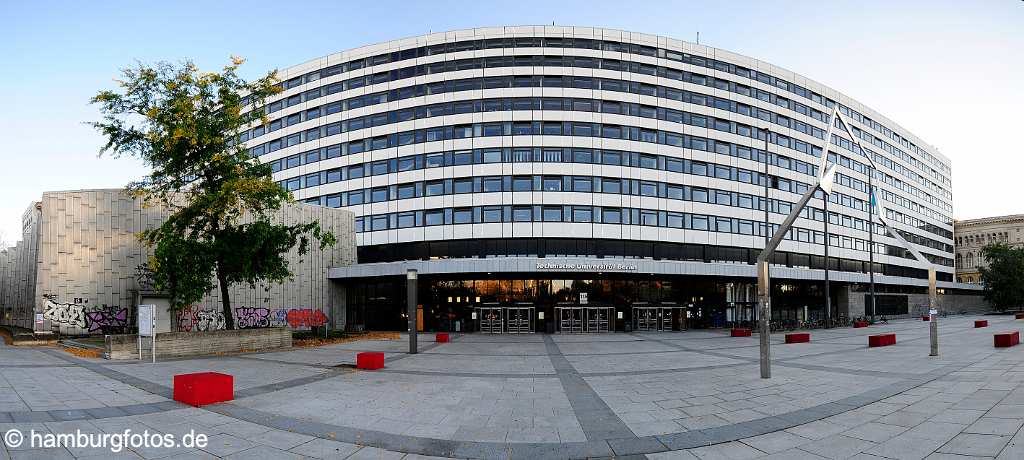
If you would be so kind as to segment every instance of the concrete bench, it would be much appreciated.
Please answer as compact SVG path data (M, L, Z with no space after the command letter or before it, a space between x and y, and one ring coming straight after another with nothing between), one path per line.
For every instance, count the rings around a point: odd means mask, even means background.
M357 354L356 359L356 366L358 369L371 370L376 370L384 367L384 353L380 352L362 352Z
M869 326L869 322L865 321L856 321L852 324L854 328L860 328L867 327Z
M789 344L796 343L806 343L810 341L810 333L791 333L785 335L785 343Z
M882 334L872 335L868 337L868 343L869 347L880 347L894 345L896 342L896 336L893 332L888 334Z
M988 321L986 320L975 320L974 323L974 327L977 328L988 327Z
M234 400L233 385L233 376L215 372L202 372L200 373L181 374L173 376L173 399L177 401L197 407L210 404Z
M1010 347L1018 345L1020 341L1019 331L1015 331L1011 332L1005 332L994 334L994 346L998 348L1005 347Z
M436 333L435 336L435 342L438 343L447 343L451 340L450 339L449 333Z
M731 337L751 337L752 334L751 329L743 328L733 328L730 333Z

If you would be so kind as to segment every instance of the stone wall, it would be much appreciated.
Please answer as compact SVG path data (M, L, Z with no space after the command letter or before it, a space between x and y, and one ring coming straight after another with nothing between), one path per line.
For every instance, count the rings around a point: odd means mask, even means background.
M983 295L979 294L943 294L938 296L937 303L939 311L954 314L962 312L972 314L983 314L992 311L991 306L984 300ZM847 287L842 287L839 293L839 299L840 313L852 317L867 316L868 308L866 307L865 296L868 292L851 290ZM900 318L921 316L927 314L928 294L893 294L880 292L879 295L907 297L908 313L904 315L886 315L890 318Z
M292 332L286 328L263 328L261 329L226 330L204 332L177 332L157 334L156 351L157 359L206 355L221 353L236 353L244 351L259 351L292 347ZM104 358L116 360L139 359L138 335L132 334L124 335L109 335L105 336ZM144 360L152 358L152 346L148 338L143 338L142 356Z
M143 297L159 296L140 274L139 267L147 261L148 253L137 239L138 232L157 227L168 215L160 207L146 207L119 189L76 191L46 192L39 203L33 206L35 214L26 214L26 232L19 246L0 259L0 323L70 334L105 334L131 332L135 327L136 307ZM344 327L344 290L327 279L327 269L352 264L356 261L354 214L344 210L294 203L286 205L272 216L275 221L289 224L318 221L323 229L331 232L339 239L335 246L322 251L315 243L306 255L300 257L295 250L286 257L294 277L283 283L255 286L235 284L231 291L232 307L246 318L244 325L256 327L287 326L298 330L325 325L340 329ZM218 287L201 301L175 316L174 329L184 332L224 328ZM45 323L33 325L34 313L44 313Z

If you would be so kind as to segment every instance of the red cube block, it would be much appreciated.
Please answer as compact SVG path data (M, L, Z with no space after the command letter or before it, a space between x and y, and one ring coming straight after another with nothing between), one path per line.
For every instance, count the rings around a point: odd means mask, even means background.
M868 343L869 347L880 347L894 345L896 342L896 338L895 334L881 334L873 335L869 336Z
M987 327L988 325L988 321L986 320L975 320L974 323L974 327L977 328Z
M733 328L730 333L731 337L751 337L751 330L746 328Z
M869 323L866 321L856 321L852 324L854 328L859 328L868 327Z
M436 333L435 336L435 342L438 343L447 343L451 340L448 333Z
M233 385L233 376L215 372L196 373L175 375L173 379L173 399L177 401L197 407L210 404L234 400Z
M922 316L922 321L929 321L930 319L930 317L928 316Z
M810 333L791 333L785 335L785 343L789 344L796 343L806 343L810 341Z
M1024 319L1024 313L1016 313L1015 315L1015 319Z
M357 369L372 370L380 369L384 367L384 353L380 352L362 352L357 354L356 365Z
M1019 331L1014 331L1012 332L1008 332L998 333L994 335L994 347L1011 347L1020 344Z

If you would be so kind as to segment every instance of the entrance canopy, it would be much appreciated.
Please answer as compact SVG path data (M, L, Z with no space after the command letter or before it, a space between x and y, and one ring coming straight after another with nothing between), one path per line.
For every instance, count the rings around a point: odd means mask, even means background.
M606 274L611 273L665 275L694 275L756 278L755 265L661 260L569 257L562 258L548 257L508 257L504 258L462 258L357 264L350 266L331 268L327 274L330 279L341 281L348 279L394 276L404 276L407 270L416 269L420 275L445 274L449 275L503 273L532 273L537 274L582 273ZM824 271L805 268L778 266L771 267L773 279L824 280ZM928 287L928 280L876 274L876 282L884 284L897 284ZM829 274L833 282L868 283L868 273L834 271ZM956 283L939 281L937 286L945 288L959 287Z

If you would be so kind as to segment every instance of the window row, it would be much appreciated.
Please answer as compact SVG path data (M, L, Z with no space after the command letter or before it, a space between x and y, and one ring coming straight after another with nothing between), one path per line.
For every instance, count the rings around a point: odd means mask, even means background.
M755 264L760 249L659 241L588 238L524 238L480 238L365 245L357 247L359 263L374 263L413 260L426 260L474 258L536 257L586 257L691 261L715 263L738 263ZM824 256L777 251L772 256L772 264L799 268L824 269L826 265ZM874 272L886 275L927 279L927 271L901 265L883 264L875 262ZM868 261L829 257L830 270L867 273L870 265ZM938 281L953 281L952 273L937 271ZM902 292L907 287L889 287L894 292ZM886 292L887 285L878 284L878 292Z
M438 44L392 52L354 60L304 74L282 82L282 87L287 89L335 75L376 65L403 61L420 57L472 50L514 48L533 48L542 47L588 49L613 51L665 59L732 74L768 85L797 95L829 108L836 102L799 85L771 75L721 60L694 55L675 50L611 41L565 37L515 37L461 41ZM950 167L909 140L879 123L848 107L840 105L841 110L856 121L868 126L917 154L925 157L948 176Z
M705 151L747 159L756 149L732 143L669 131L648 129L632 126L595 123L522 121L511 122L480 123L419 129L347 142L305 153L306 160L319 161L325 158L320 151L326 151L326 158L412 144L449 140L496 136L565 135L608 138L646 142ZM817 166L777 154L775 158L778 167L813 176L817 176ZM866 193L868 183L837 172L836 181L841 184ZM268 143L273 151L300 143L297 136L294 144L290 141L282 145L279 140ZM777 145L789 146L792 138L775 134L771 140ZM262 146L250 148L250 153L255 156L263 154Z
M736 218L632 208L588 206L512 205L497 205L454 208L442 208L362 216L356 218L356 232L360 233L407 228L469 224L496 223L528 223L535 222L588 223L660 227L765 237L765 223ZM794 227L787 232L786 240L824 245L824 233L816 230ZM830 246L862 251L866 251L870 245L867 240L847 236L830 234ZM913 260L913 255L904 249L875 242L875 252ZM772 224L768 236L777 229L778 225ZM948 267L954 262L949 259ZM935 256L942 261L946 258Z
M400 183L395 185L366 188L322 196L316 203L335 208L406 199L473 193L528 192L572 192L617 194L695 202L750 209L764 210L764 197L724 190L652 181L608 177L541 175L515 175L511 176L485 176ZM829 220L830 224L868 232L869 224L866 220L832 212ZM950 253L954 252L951 245L910 233L904 233L904 237L913 243ZM770 199L768 211L786 216L792 211L792 201ZM802 210L800 216L806 219L824 222L824 212L820 209L809 206ZM772 189L787 190L780 185L786 180L773 177ZM842 202L841 197L831 196L829 201ZM883 234L880 225L876 224L876 233Z
M587 57L557 56L497 56L491 57L444 61L356 77L311 89L267 104L266 113L272 113L303 102L308 102L327 95L358 88L417 76L473 69L494 68L517 66L526 67L569 67L592 68L630 72L662 77L731 92L755 98L784 107L822 122L827 120L829 114L762 90L723 79L691 72L633 62ZM511 81L513 87L522 86L522 80L517 84L516 78L529 78L525 75L501 81ZM471 85L468 89L485 89L477 84L464 80L462 85ZM547 81L543 86L556 85Z
M780 114L728 100L656 85L651 85L623 80L567 76L547 76L525 75L459 79L419 85L351 98L312 108L281 118L242 134L242 141L262 136L268 131L274 131L283 127L350 109L429 94L435 94L457 91L515 87L568 87L637 93L713 107L757 118L819 138L824 138L824 130ZM342 122L310 130L303 135L315 139L327 135L415 118L415 108L388 114L380 114ZM684 123L680 114L672 111L659 115L653 106L645 106L649 117ZM479 111L495 111L505 107L493 102L489 110L481 106ZM507 110L527 110L527 102L521 101L522 109L509 105ZM446 114L447 104L435 108L439 110L438 115ZM767 101L778 105L787 99L769 99ZM465 105L461 109L468 112L476 107ZM621 114L623 108L613 106L609 110L614 109ZM759 138L759 133L748 134L736 133ZM643 109L638 109L637 114L644 117ZM925 185L937 185L925 180ZM752 128L744 124L747 132ZM795 145L793 149L800 149L801 145ZM565 102L559 105L565 110ZM581 108L586 109L587 105L583 103Z
M353 179L430 168L480 164L539 162L598 164L647 168L716 178L760 185L764 185L763 173L743 168L666 156L611 150L568 148L499 148L495 149L478 149L413 155L332 169L281 180L279 184L290 191ZM291 156L271 163L274 172L301 166L340 155L340 149L330 147ZM951 231L887 208L889 218L940 236L949 237ZM839 192L832 192L829 201L849 208L867 212L867 201ZM806 190L807 183L776 178L771 185L777 189L801 193ZM776 165L789 165L784 158L772 153L771 162ZM764 162L764 151L754 149L751 160ZM840 182L847 182L844 176L840 175Z

